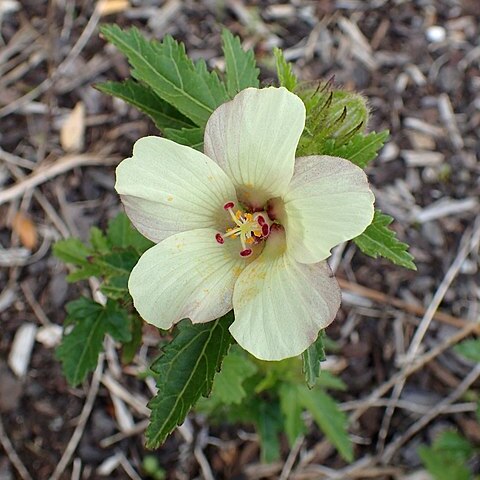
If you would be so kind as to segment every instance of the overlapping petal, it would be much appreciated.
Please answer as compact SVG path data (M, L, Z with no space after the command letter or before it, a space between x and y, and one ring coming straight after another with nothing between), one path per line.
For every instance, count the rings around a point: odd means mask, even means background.
M130 275L128 287L133 298L135 307L145 321L165 330L184 318L190 318L194 324L211 321L227 313L232 307L232 295L235 282L248 263L238 255L238 247L235 242L227 242L221 246L214 240L216 231L212 229L200 229L177 234L169 237L144 253Z
M328 257L332 248L342 242L360 235L372 221L374 212L374 196L370 189L366 175L361 169L345 159L327 156L311 156L296 159L294 174L287 193L284 197L284 214L282 220L286 230L288 248L296 260L303 263L316 263Z
M233 336L243 348L258 358L265 360L279 360L301 354L310 345L316 340L320 329L324 328L332 322L340 305L340 289L327 263L323 262L311 265L299 263L286 251L278 255L271 255L268 242L264 252L243 271L235 286L233 300L235 320L230 329Z
M224 228L224 220L222 206L228 201L237 201L233 184L219 166L205 155L191 148L177 144L167 139L152 136L142 138L135 143L132 156L119 164L116 171L116 190L120 195L128 216L137 229L145 236L153 241L158 242L176 233L201 228Z
M301 99L284 88L271 88L260 89L246 88L231 101L222 105L215 110L208 121L205 132L205 153L222 167L235 184L240 200L254 207L262 207L268 199L285 193L293 173L296 148L305 123L305 108Z

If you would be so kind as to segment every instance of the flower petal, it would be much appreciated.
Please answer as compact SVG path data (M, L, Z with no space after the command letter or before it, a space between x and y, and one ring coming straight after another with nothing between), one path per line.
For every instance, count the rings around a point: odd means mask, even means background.
M191 148L177 144L167 139L152 136L142 138L135 143L132 157L121 162L116 170L116 190L120 195L128 216L137 229L145 236L153 241L158 242L176 233L201 228L223 228L226 217L222 207L228 201L237 201L233 184L219 166L205 155Z
M128 286L134 301L134 306L145 321L165 330L184 318L190 318L193 323L209 322L225 314L232 308L232 295L235 282L248 261L239 256L237 242L226 242L222 246L215 241L216 230L211 229L199 229L170 236L144 253L130 275Z
M280 360L300 354L316 340L320 329L324 328L332 322L340 305L340 289L327 263L303 264L296 262L287 251L275 257L268 255L268 240L264 252L243 271L235 285L233 299L235 320L229 329L233 336L243 348L258 358L264 360Z
M369 187L367 178L364 171L346 159L328 156L311 156L297 159L294 174L288 191L284 197L284 216L282 220L286 230L288 248L296 260L302 263L316 263L328 257L332 248L342 242L359 236L371 222L374 214L374 196Z
M264 89L249 88L242 91L231 101L222 105L214 111L207 123L205 133L205 153L222 167L235 184L240 200L252 206L261 208L268 199L284 194L293 174L295 151L305 123L305 108L301 99L284 88L269 87Z

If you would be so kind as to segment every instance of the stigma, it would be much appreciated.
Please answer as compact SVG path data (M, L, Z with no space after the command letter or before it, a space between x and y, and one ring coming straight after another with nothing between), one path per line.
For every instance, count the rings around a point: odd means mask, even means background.
M240 256L245 257L249 257L253 252L252 247L268 237L270 233L270 225L267 219L269 217L261 212L249 213L245 213L239 209L235 210L235 202L226 202L223 208L229 215L233 223L232 227L227 229L225 233L216 233L215 240L220 244L224 244L226 239L239 239L241 244Z

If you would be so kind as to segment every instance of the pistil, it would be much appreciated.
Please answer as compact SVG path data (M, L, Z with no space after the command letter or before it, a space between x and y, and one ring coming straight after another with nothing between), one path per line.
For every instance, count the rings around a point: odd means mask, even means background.
M251 245L258 243L269 235L270 231L270 226L264 215L260 212L252 213L245 213L240 210L234 212L235 202L228 202L224 205L224 209L228 212L235 226L232 228L228 228L224 234L218 233L214 237L219 244L223 244L226 238L239 238L241 243L242 249L239 254L243 257L249 257L253 252Z

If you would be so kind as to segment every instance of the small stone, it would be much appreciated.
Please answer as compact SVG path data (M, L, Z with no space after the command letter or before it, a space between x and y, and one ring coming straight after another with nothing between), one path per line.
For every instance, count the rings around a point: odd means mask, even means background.
M445 40L446 38L446 32L445 28L442 27L437 25L434 25L427 28L426 33L426 37L430 42L435 43L441 42Z

